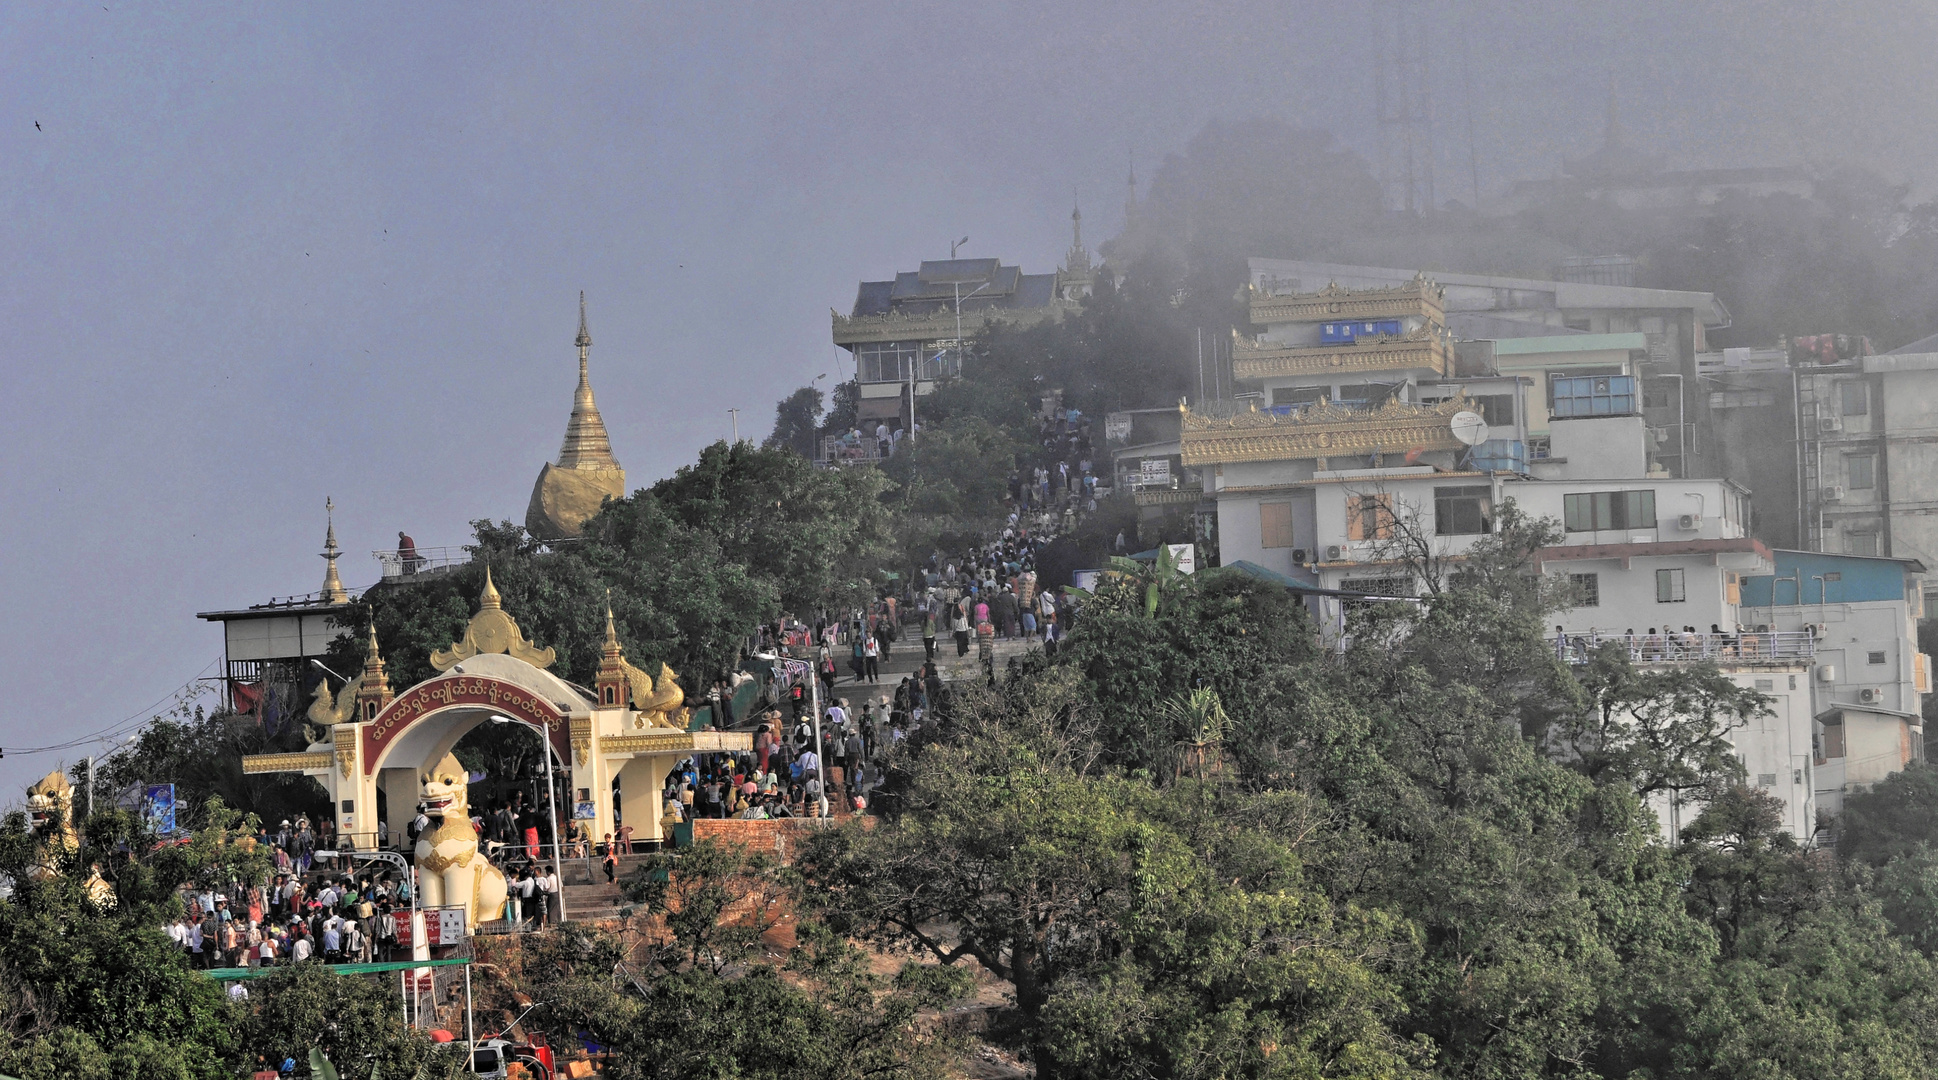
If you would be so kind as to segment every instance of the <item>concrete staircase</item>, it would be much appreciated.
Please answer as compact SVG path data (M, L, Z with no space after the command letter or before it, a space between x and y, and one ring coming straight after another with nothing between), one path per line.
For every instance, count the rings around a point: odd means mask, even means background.
M563 863L561 884L567 915L572 921L618 918L620 908L628 905L619 885L606 883L601 859L567 860ZM649 857L643 853L618 856L616 880L623 881Z

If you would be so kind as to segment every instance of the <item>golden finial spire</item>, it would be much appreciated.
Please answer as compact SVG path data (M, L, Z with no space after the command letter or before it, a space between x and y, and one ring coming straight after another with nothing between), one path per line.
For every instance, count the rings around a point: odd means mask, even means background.
M589 382L589 349L592 343L587 324L584 295L582 291L580 301L580 326L575 342L579 351L580 370L573 408L558 463L559 468L580 470L615 469L619 467L611 452L609 437L595 402Z
M380 654L375 625L375 613L372 609L368 637L367 654L361 675L352 685L356 687L357 716L363 720L371 720L389 703L393 695L387 679L384 663Z
M481 610L501 608L501 597L493 582L488 562L485 568L485 578L480 600Z
M321 593L323 602L329 604L340 604L349 602L349 594L341 582L336 561L341 552L334 534L333 519L333 498L326 496L326 513L328 521L325 548L321 554L326 560L326 577Z
M611 591L609 587L606 591L606 617L605 652L616 655L620 648L616 634L616 627L611 602Z

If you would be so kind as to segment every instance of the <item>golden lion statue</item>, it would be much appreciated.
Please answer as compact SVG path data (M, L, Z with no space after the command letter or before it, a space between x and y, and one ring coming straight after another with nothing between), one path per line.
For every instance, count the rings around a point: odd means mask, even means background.
M80 851L80 836L73 823L73 786L57 769L27 789L27 808L32 834L43 850L35 872L40 881L49 879L61 873L62 863ZM98 906L110 907L115 900L112 888L102 877L97 866L92 868L84 887L90 899Z
M466 771L453 754L447 754L437 765L421 774L421 799L436 824L418 837L414 854L419 873L420 896L423 907L466 906L468 927L475 928L480 922L498 918L509 892L504 874L480 854L477 835L470 821Z
M28 814L34 837L46 848L49 865L57 858L79 851L79 836L72 822L73 804L73 789L66 777L57 769L27 789Z

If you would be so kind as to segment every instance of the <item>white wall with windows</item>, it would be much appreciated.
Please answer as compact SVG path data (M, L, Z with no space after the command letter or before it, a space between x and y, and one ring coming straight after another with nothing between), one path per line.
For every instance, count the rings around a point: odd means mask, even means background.
M1819 804L1816 788L1821 786L1814 763L1809 664L1723 667L1723 673L1736 685L1759 692L1767 698L1768 714L1755 717L1727 733L1743 771L1745 784L1784 803L1782 827L1803 843L1811 842L1816 832ZM1664 792L1647 801L1656 814L1663 838L1670 842L1702 811L1701 802L1686 793L1679 802Z
M1597 635L1604 637L1674 631L1693 626L1697 633L1732 632L1743 619L1738 601L1742 577L1771 571L1768 556L1758 552L1751 541L1743 541L1740 550L1651 555L1640 545L1607 555L1589 558L1548 558L1542 565L1545 573L1565 576L1576 588L1582 603L1554 617L1554 624L1570 635ZM1674 544L1648 545L1672 549Z
M1565 525L1564 545L1601 545L1739 539L1746 535L1747 493L1722 480L1531 481L1505 474L1437 472L1429 467L1321 472L1311 479L1233 487L1237 467L1227 465L1216 486L1221 554L1226 562L1245 560L1334 587L1342 578L1366 576L1359 568L1392 553L1401 527L1417 529L1436 557L1454 558L1496 527L1499 506L1510 497L1529 516L1553 518ZM1659 582L1666 595L1680 587L1686 599L1664 603L1701 604L1708 586L1670 578ZM1634 616L1642 627L1654 622L1706 626L1724 620L1720 610L1702 619ZM1623 588L1623 595L1646 596L1652 605L1659 583L1652 573L1642 585Z

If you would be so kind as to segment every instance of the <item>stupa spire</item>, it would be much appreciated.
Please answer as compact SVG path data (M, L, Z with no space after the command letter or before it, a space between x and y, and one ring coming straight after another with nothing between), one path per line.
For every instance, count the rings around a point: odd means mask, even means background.
M579 332L575 340L579 353L579 379L575 394L574 404L558 462L559 468L582 470L619 468L612 454L609 437L597 407L589 381L589 349L592 343L588 328L584 295L581 291Z
M526 514L526 529L537 539L547 542L579 536L584 525L609 500L625 498L625 473L612 454L610 439L595 401L589 378L589 351L592 344L584 295L581 291L578 332L574 341L579 353L579 376L567 431L556 463L546 463L540 471Z
M321 594L322 602L329 604L340 604L349 602L349 595L340 579L336 560L342 553L334 534L333 519L333 499L326 496L326 512L327 520L325 548L321 555L326 561L326 575Z

